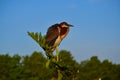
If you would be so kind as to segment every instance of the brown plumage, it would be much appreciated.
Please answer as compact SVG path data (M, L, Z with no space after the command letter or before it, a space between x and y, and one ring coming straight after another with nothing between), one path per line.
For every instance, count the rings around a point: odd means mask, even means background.
M58 47L59 45L64 38L65 38L69 31L69 27L71 26L73 25L71 25L66 22L62 22L59 24L55 24L48 28L47 35L46 33L45 40L47 45L52 47L51 51L54 51L57 45Z

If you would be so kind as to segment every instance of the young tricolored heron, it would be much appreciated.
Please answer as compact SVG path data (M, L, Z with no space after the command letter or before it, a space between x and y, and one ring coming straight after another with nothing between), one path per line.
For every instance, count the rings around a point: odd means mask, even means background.
M69 27L72 27L74 25L69 24L66 22L62 22L59 24L55 24L48 28L47 34L46 34L45 38L45 42L47 45L52 47L50 51L53 52L56 48L56 53L58 53L58 47L62 40L65 38L69 31Z

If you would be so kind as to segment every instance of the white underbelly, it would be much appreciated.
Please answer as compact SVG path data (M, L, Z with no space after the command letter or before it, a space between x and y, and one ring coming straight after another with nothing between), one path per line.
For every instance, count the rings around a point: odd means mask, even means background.
M60 44L61 40L61 39L58 35L58 37L55 42L54 47L58 46Z

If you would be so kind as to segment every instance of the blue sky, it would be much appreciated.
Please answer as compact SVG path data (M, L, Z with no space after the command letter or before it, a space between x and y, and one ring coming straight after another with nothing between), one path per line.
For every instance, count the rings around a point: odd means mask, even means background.
M71 28L70 32L67 37L63 40L59 48L59 50L64 49L70 51L75 59L78 61L80 61L88 59L92 56L97 56L101 60L108 59L114 63L120 63L120 0L0 0L0 54L3 54L8 53L11 55L17 54L24 55L29 55L34 51L40 51L45 52L27 35L27 31L40 32L45 35L48 27L53 24L63 22L61 21L66 21L69 23L74 25L75 27Z

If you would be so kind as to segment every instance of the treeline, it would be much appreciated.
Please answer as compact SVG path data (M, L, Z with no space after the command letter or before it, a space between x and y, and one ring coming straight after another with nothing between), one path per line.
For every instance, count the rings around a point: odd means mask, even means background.
M50 68L46 68L46 63L48 59L44 56L42 52L33 52L32 54L28 56L29 55L23 56L17 55L11 56L8 54L0 54L0 80L56 80L57 76L57 72L55 68L52 65L54 64L50 64ZM114 64L108 60L101 61L95 56L91 57L89 60L85 60L79 63L74 60L74 59L69 51L63 50L62 49L59 53L60 61L59 59L59 64L62 66L63 70L62 72L63 76L63 80L120 80L120 64Z

